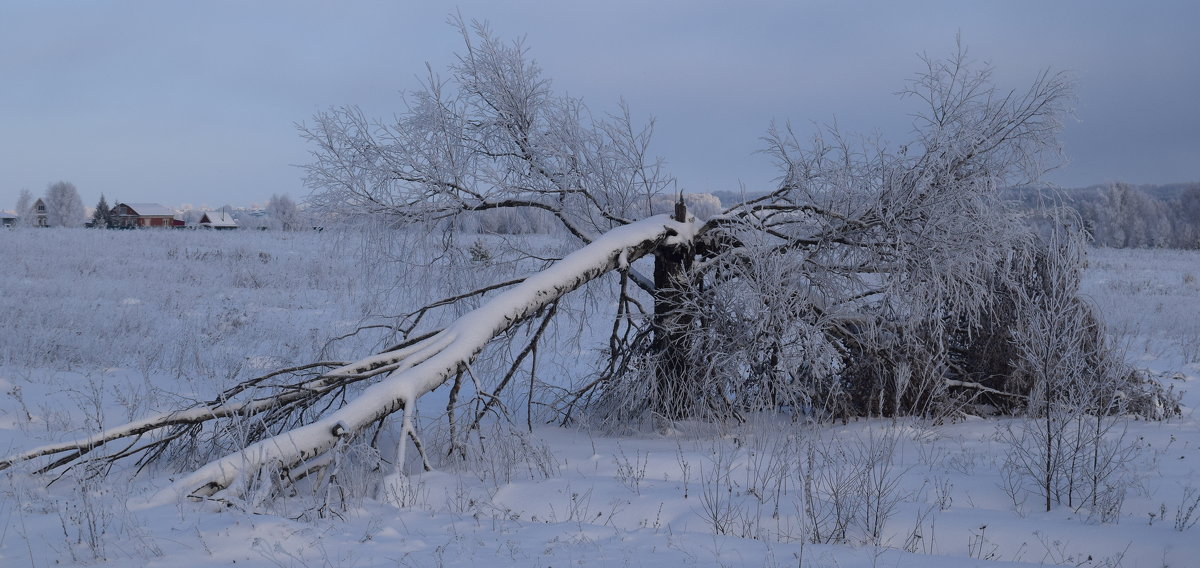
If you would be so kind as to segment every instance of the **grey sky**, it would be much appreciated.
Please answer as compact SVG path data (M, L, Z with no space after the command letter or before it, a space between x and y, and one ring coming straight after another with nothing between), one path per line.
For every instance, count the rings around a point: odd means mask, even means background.
M769 185L776 172L757 151L760 137L772 120L789 120L801 130L836 118L845 131L876 131L897 143L906 139L909 107L893 95L920 66L917 54L948 55L959 32L974 58L991 62L1002 87L1023 87L1042 68L1070 70L1078 80L1078 110L1062 137L1071 163L1047 178L1066 187L1120 180L1143 184L1200 180L1200 2L664 2L607 0L602 2L463 1L456 4L466 18L487 20L502 37L523 36L557 90L583 97L594 111L611 111L622 96L640 118L656 117L656 150L688 191L755 189ZM443 71L459 41L445 21L455 4L371 1L325 2L46 2L0 1L0 209L12 209L22 187L40 196L50 182L62 179L75 183L88 207L103 193L111 200L216 206L264 203L273 192L304 198L299 165L308 157L293 125L332 105L357 104L372 116L388 116L401 108L400 91L415 88L426 61Z

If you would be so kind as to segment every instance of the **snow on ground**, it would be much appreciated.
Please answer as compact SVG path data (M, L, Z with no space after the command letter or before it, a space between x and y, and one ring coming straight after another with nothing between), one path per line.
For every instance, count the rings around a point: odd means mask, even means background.
M0 566L100 565L105 566L830 566L1194 566L1200 556L1200 474L1200 393L1195 385L1200 369L1200 254L1192 252L1094 250L1083 292L1104 312L1131 360L1184 392L1184 416L1165 422L1130 421L1121 439L1136 451L1122 480L1119 514L1104 520L1095 508L1059 506L1044 513L1035 495L1014 491L1003 466L1009 448L995 433L1015 420L969 419L951 423L867 420L814 427L760 416L737 428L681 423L670 431L627 436L544 426L525 434L523 413L515 425L491 424L472 442L467 463L445 463L434 472L382 480L346 461L346 495L311 494L265 501L252 495L229 506L184 502L140 510L126 504L168 485L177 474L163 467L134 476L129 465L113 471L103 484L70 471L54 483L22 466L0 473ZM444 295L451 285L467 287L510 278L513 268L489 261L460 283L404 266L391 273L339 248L328 233L0 231L0 324L0 451L6 455L51 441L60 441L209 396L233 382L284 364L369 353L373 342L354 337L325 350L326 341L391 310ZM587 350L565 343L568 363L545 367L566 383L588 363ZM856 508L840 535L834 501ZM437 439L440 423L432 411L424 416L430 441ZM805 507L806 489L822 494L821 507ZM599 308L583 306L577 324ZM435 395L427 407L445 406ZM871 494L875 508L862 508Z

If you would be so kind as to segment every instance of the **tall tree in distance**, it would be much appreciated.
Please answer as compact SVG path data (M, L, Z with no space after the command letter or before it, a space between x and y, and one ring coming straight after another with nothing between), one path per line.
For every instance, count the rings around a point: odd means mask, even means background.
M32 193L27 189L22 189L17 200L15 213L18 215L18 226L25 227L32 226L34 222L33 199Z
M112 213L104 195L102 193L91 217L91 224L92 228L106 229L112 227L111 217Z
M300 229L300 213L294 201L287 195L273 194L270 199L266 208L269 224L272 229L288 231Z
M83 203L76 188L72 183L64 181L58 181L48 187L44 202L47 210L47 222L49 227L77 227L83 224L86 217Z

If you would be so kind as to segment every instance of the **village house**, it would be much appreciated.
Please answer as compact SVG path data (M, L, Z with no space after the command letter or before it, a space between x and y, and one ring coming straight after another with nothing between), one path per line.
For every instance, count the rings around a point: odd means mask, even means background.
M170 228L177 225L174 211L156 203L121 203L112 208L112 226L118 228Z
M199 221L198 225L205 228L223 230L238 228L237 222L228 212L222 211L211 211L203 213Z
M17 215L5 212L0 212L0 227L9 228L15 227L19 218Z
M33 205L34 219L33 226L40 227L48 227L47 208L43 199L39 198Z

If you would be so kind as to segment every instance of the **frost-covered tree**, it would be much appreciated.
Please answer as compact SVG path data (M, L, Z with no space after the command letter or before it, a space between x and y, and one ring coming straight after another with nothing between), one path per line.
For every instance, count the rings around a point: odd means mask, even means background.
M71 182L59 181L48 186L44 202L46 206L47 222L49 227L77 227L82 225L86 218L83 203L77 190Z
M912 139L899 147L826 129L807 139L785 125L769 129L766 150L780 168L779 184L704 220L691 215L684 200L667 192L672 182L650 150L651 127L636 125L626 107L613 114L592 113L579 99L555 93L521 42L502 42L484 25L454 21L465 45L446 78L431 73L393 121L373 121L353 106L320 113L301 132L313 146L313 161L306 168L313 206L346 219L369 217L385 226L450 227L463 215L500 210L534 210L550 217L575 250L529 276L458 293L413 311L387 329L404 334L395 345L355 362L321 362L284 369L234 386L209 402L108 430L87 439L30 450L1 464L53 454L48 470L70 463L112 440L138 439L116 456L157 455L191 438L210 420L233 422L217 432L240 433L250 445L182 476L165 495L211 496L240 487L250 478L298 479L326 469L345 444L369 438L391 414L401 413L397 470L411 446L431 466L412 414L420 397L448 383L449 450L490 411L502 409L501 393L527 356L532 367L540 337L557 316L560 298L594 280L609 277L616 296L600 367L573 390L548 401L563 422L584 416L621 424L696 419L735 420L750 412L768 411L815 419L864 414L946 414L959 403L982 399L1001 407L1018 408L1031 392L1029 384L1006 382L1019 361L1012 348L1027 276L1014 261L1039 247L1017 210L1001 200L999 189L1033 181L1056 157L1055 133L1072 97L1066 77L1044 72L1024 91L998 90L989 69L972 63L962 48L947 59L926 58L924 68L902 91L915 106ZM489 341L527 325L506 372L481 376L478 357ZM457 305L459 318L444 326L421 327L429 310ZM673 204L668 214L640 218L665 200ZM340 399L350 385L369 383L356 398ZM475 405L458 402L470 390Z
M1072 222L1054 227L1046 237L1044 245L1014 260L1028 276L1026 285L1014 290L1016 324L1010 335L1015 355L1013 373L1008 377L1009 390L1028 393L1025 404L1026 419L1000 428L1000 440L1008 444L1006 469L1027 481L1048 512L1055 503L1104 509L1101 502L1118 503L1125 489L1118 478L1130 461L1135 445L1124 437L1123 419L1130 414L1159 418L1179 411L1163 407L1174 404L1169 398L1156 398L1153 393L1140 393L1136 386L1140 379L1130 370L1112 346L1092 307L1077 294L1085 264L1085 234Z
M18 217L18 226L25 227L32 226L34 221L33 200L32 193L27 189L22 189L19 194L15 208L15 212Z
M455 21L466 47L446 79L430 72L422 88L404 101L409 110L392 122L371 121L357 107L343 107L319 114L301 132L314 146L314 161L307 166L307 182L313 193L310 201L316 208L349 216L382 216L405 222L441 220L468 212L510 208L531 208L548 211L573 238L584 245L611 228L631 222L670 181L649 154L650 127L636 127L627 108L614 115L594 116L578 98L555 94L521 41L507 43L494 36L485 25Z
M300 213L294 201L287 195L281 195L275 194L271 196L266 208L266 212L270 227L277 230L296 230L301 228L301 224Z

